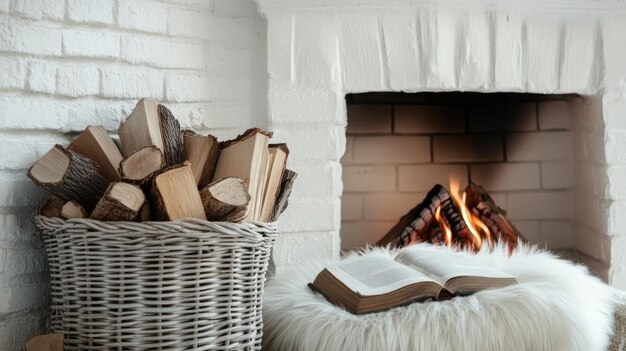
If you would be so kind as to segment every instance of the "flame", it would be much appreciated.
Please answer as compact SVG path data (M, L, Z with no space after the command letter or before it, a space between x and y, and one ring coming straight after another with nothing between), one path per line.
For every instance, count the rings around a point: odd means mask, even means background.
M452 232L448 225L446 223L441 216L441 205L439 205L436 209L435 213L435 217L437 221L440 225L442 229L443 234L443 238L445 242L448 247L451 247L452 243Z
M450 193L457 207L461 212L462 217L471 234L471 239L476 250L478 250L482 247L483 241L483 236L486 238L490 248L493 248L493 240L489 229L486 224L473 214L472 214L470 210L466 205L466 198L467 194L464 192L460 197L459 190L460 180L452 178L450 180Z

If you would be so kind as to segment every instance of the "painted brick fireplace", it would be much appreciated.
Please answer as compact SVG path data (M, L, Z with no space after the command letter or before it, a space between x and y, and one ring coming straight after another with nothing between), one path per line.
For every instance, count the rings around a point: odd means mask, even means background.
M347 94L374 92L432 92L528 93L567 96L547 101L535 101L536 139L524 148L535 155L526 160L536 165L506 170L511 176L497 186L510 187L504 201L520 227L538 244L573 249L586 264L613 285L626 288L626 223L624 214L626 208L626 69L625 4L620 1L474 1L470 3L451 1L405 1L353 0L340 2L325 0L259 0L261 13L267 18L268 58L268 97L269 125L276 133L276 138L289 143L293 156L289 166L301 174L297 191L280 225L283 233L275 249L277 266L296 264L313 257L337 256L340 250L340 230L364 233L361 229L349 229L350 224L365 226L365 220L350 212L355 183L351 166L342 167L341 158L347 160L360 149L353 147L363 129L383 127L385 123L376 119L361 126L348 118ZM378 153L386 147L367 146L373 140L363 140L364 157L385 157ZM539 205L528 214L522 211L525 196L536 197ZM544 116L552 109L567 109L570 118ZM476 174L489 178L494 170L480 165ZM545 139L543 128L552 124L555 138ZM418 199L423 189L414 189L407 203ZM344 242L344 247L359 246L366 240ZM417 150L420 140L407 140L407 146ZM541 213L547 207L556 208L552 214ZM409 181L406 186L419 187L419 181ZM374 208L366 211L392 217ZM563 159L548 155L565 152ZM558 179L550 179L550 172L558 174ZM507 150L505 158L517 157ZM520 190L515 187L537 188Z

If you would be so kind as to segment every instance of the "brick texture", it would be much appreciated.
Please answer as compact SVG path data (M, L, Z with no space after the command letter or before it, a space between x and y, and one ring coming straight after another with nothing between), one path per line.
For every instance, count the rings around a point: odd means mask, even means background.
M452 165L430 164L424 165L401 165L397 168L399 173L398 178L400 191L412 191L427 192L436 184L448 185L450 178L461 180L460 184L462 188L468 184L468 169L467 165Z
M504 160L504 153L500 137L496 136L489 137L469 135L461 136L435 136L433 142L433 148L434 162L439 163L462 162L473 162L500 161Z
M498 104L483 106L470 107L468 112L469 118L469 128L470 132L485 132L518 131L531 131L537 129L537 124L536 103L521 103L517 104Z
M411 163L430 162L430 143L428 138L424 137L402 136L382 137L363 137L355 139L354 152L354 161L360 163L403 163L407 162Z
M4 141L0 153L0 317L0 348L4 351L22 350L27 339L45 331L48 300L48 277L42 243L34 228L33 215L45 196L26 176L26 169L55 143L66 144L88 125L102 125L113 133L140 97L159 99L170 107L182 124L205 133L210 130L221 138L232 136L253 125L265 127L265 102L257 98L266 94L266 83L261 73L265 70L264 26L253 0L237 0L235 4L207 1L107 0L0 0L0 133ZM290 264L305 250L320 257L330 257L339 250L335 229L340 205L320 200L310 207L318 214L312 220L323 224L305 223L308 228L320 230L307 236L296 236L287 243L299 244L279 263ZM339 194L341 190L340 171L335 163L319 164L317 175L329 180L322 185ZM183 17L176 17L178 13L193 13L207 27L185 26ZM310 185L312 181L303 175L302 181L310 186L302 195L322 198L328 194ZM305 242L317 237L316 245L306 246ZM294 200L293 208L306 208ZM308 174L310 169L296 169Z
M501 163L499 164L488 164L474 165L470 166L471 180L484 186L487 191L508 191L541 189L540 170L539 163Z
M574 246L572 230L574 209L572 205L574 183L573 152L570 105L566 100L548 100L517 97L501 95L433 94L417 94L411 97L416 104L407 104L407 95L379 94L375 101L357 95L350 97L349 101L370 102L347 104L348 121L346 153L342 159L344 191L342 206L342 224L349 229L342 229L343 249L350 248L349 243L362 243L374 237L378 230L364 229L363 222L372 223L376 228L398 219L422 200L424 194L436 184L448 185L451 179L458 179L462 190L471 181L481 185L489 191L497 205L509 211L510 216L520 227L521 232L531 241L553 249L566 249Z
M538 108L539 128L543 130L557 130L570 129L571 125L571 120L569 110L569 104L563 100L558 100L556 101L548 101L539 103Z
M463 133L466 127L465 118L465 108L461 106L421 105L397 105L395 108L395 132L398 134L415 134L448 133Z
M392 125L392 109L390 105L378 105L368 104L360 105L352 104L347 106L348 112L348 122L347 133L352 134L387 134L391 133Z

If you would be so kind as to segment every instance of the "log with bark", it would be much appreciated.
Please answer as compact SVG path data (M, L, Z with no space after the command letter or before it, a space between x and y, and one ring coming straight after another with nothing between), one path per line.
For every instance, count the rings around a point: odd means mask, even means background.
M471 182L465 190L467 195L466 205L471 209L472 213L487 225L496 241L502 240L506 242L511 250L517 246L518 240L527 241L512 223L506 217L506 211L496 205L492 198L488 194L483 187Z
M40 215L52 218L57 217L61 218L61 212L62 208L66 201L58 197L53 195L48 198L44 203L40 209L39 212Z
M60 215L62 219L83 218L87 218L88 214L86 210L79 204L75 201L67 201L62 207Z
M144 222L152 220L152 213L151 209L150 202L146 200L140 210L136 219L136 220L140 222Z
M403 216L400 220L376 245L389 245L393 247L403 247L418 242L427 242L435 244L446 243L458 248L468 248L475 251L479 246L478 241L470 231L462 215L460 205L455 202L448 191L442 185L436 185L426 196L422 202ZM490 232L490 236L494 241L505 240L511 249L517 245L517 238L522 238L516 228L505 218L506 212L497 206L483 188L472 183L467 187L465 206L480 220L487 225ZM450 229L451 238L445 238L445 227ZM489 239L482 236L481 240L484 244ZM438 211L441 217L437 220L436 215ZM478 234L487 235L479 232Z
M203 189L211 182L220 154L220 145L215 137L211 135L201 136L190 130L185 130L183 133L183 141L186 160L190 162L193 174L199 189Z
M88 211L91 211L105 192L109 182L103 177L97 164L93 161L83 156L65 148L60 145L56 145L31 167L28 172L28 176L36 185L49 191L54 195L67 201L75 200Z
M180 125L177 119L173 115L169 109L163 105L159 104L159 123L162 134L165 160L167 165L175 165L183 163L185 160L184 149L181 132Z
M245 219L248 205L251 198L244 183L240 178L232 177L227 177L212 183L203 188L200 192L200 194L206 215L208 221L223 221L239 223Z
M193 176L189 162L186 161L182 164L165 168L156 173L152 180L149 192L150 196L153 218L160 221L172 221L186 217L196 218L206 220L203 204Z
M181 133L179 123L168 108L156 102L146 99L140 99L132 113L120 127L118 131L122 148L122 153L126 158L136 151L144 147L154 145L162 151L165 159L166 166L180 164L185 160Z
M119 166L121 175L124 181L142 187L147 184L148 184L153 174L154 174L165 166L165 160L162 151L155 146L151 145L142 148L136 151L121 161Z
M428 193L422 202L408 212L378 241L377 245L383 246L402 247L409 245L416 242L441 242L443 239L439 225L435 218L435 214L438 207L447 204L448 208L452 203L450 193L442 186L437 183ZM448 216L452 217L454 210L450 209L441 211ZM460 226L462 224L456 223L454 225Z
M120 176L118 169L119 164L122 159L121 153L115 143L102 126L89 126L68 146L68 150L71 150L92 160L98 164L104 177L111 181L120 181Z
M104 195L100 200L91 214L89 218L104 221L133 221L137 216L146 199L142 190L138 186L121 182L114 182L109 186Z
M275 222L288 206L288 200L292 191L293 186L294 182L297 177L297 173L288 169L285 169L282 178L279 192L276 198L276 200L270 222Z

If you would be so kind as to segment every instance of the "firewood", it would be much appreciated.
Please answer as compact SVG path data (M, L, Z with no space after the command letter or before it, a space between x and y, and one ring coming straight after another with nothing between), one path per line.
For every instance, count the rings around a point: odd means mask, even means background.
M152 145L141 148L122 160L119 166L121 176L125 182L141 186L147 183L153 174L165 166L165 160L160 149Z
M404 247L414 242L423 241L427 241L433 236L430 232L439 230L439 226L435 218L436 209L445 202L451 203L451 197L448 191L442 186L438 184L431 189L422 202L405 214L377 243L377 245L383 246L390 245L393 247Z
M149 201L145 201L144 204L139 211L139 213L136 219L136 220L140 222L144 222L152 220L152 213L150 203Z
M186 160L190 162L193 174L199 189L202 189L210 183L217 164L220 153L220 146L216 137L211 135L201 136L190 130L185 130L183 133L183 141Z
M259 220L262 206L265 183L265 176L269 154L268 145L272 133L256 128L249 129L234 139L220 143L221 150L217 165L213 177L213 182L226 177L237 177L243 180L246 185L251 198L246 217L244 221L255 221Z
M67 201L75 200L88 211L92 210L100 198L105 192L109 182L103 177L97 164L93 161L81 155L70 150L67 150L60 145L56 145L48 152L29 169L28 176L36 185L49 191L53 194Z
M244 183L240 178L232 177L228 177L212 183L208 185L200 191L200 194L206 215L208 220L213 221L225 221L239 223L246 217L247 207L251 199Z
M525 242L526 240L517 229L506 217L506 211L496 205L494 201L484 189L483 187L473 183L470 183L465 190L467 194L466 204L472 211L476 215L488 226L495 240L504 240L512 250L517 246L518 238Z
M50 196L44 203L40 209L39 214L50 218L57 217L61 218L61 210L66 201L56 196Z
M63 206L61 210L61 218L65 219L78 218L87 218L88 214L86 210L79 204L75 201L67 201Z
M269 144L269 158L265 178L265 183L261 213L259 220L263 222L267 222L271 220L276 202L281 186L282 178L286 168L286 162L289 154L289 150L286 144Z
M282 178L279 192L277 196L272 215L270 221L273 222L277 220L280 215L284 212L288 205L288 200L292 190L294 182L297 177L297 173L288 169L284 170Z
M64 351L64 335L60 333L52 333L50 334L41 335L33 337L27 342L25 346L27 351Z
M118 170L118 165L123 158L117 146L104 128L100 126L88 126L67 148L92 160L98 164L104 177L111 181L118 181L121 179Z
M166 165L170 166L182 163L185 158L183 148L182 137L179 123L169 110L164 106L153 101L145 99L141 99L137 104L132 113L120 127L118 130L122 147L122 153L126 158L136 151L147 146L154 145L162 151L164 156Z
M173 221L181 218L188 217L196 218L206 220L206 216L204 210L201 198L194 179L189 162L187 160L182 164L169 167L161 170L154 176L151 183L150 194L153 218L162 221Z
M121 182L115 182L110 184L104 195L100 200L91 214L89 218L104 221L133 221L137 216L146 199L144 193L138 186Z

